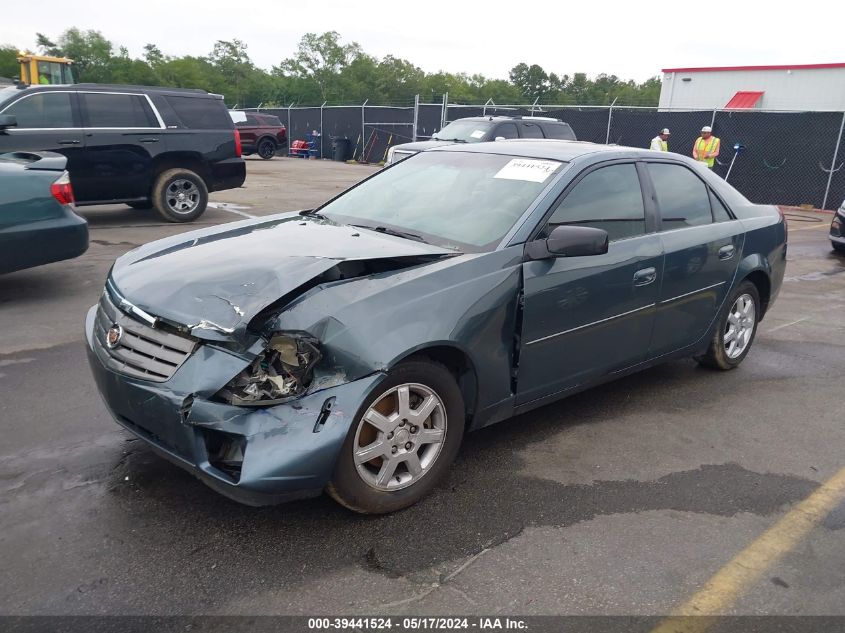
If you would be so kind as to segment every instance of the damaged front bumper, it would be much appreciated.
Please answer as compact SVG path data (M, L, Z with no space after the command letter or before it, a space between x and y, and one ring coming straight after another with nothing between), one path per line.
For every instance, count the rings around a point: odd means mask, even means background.
M355 416L365 397L384 376L379 372L356 380L310 393L290 402L266 408L239 407L211 400L211 396L248 363L244 359L212 345L201 345L183 362L169 379L160 383L133 377L109 368L109 357L102 344L95 339L96 305L88 313L85 325L89 363L105 404L116 421L145 441L161 455L192 473L215 490L236 501L250 505L266 505L320 494L331 475L340 450Z

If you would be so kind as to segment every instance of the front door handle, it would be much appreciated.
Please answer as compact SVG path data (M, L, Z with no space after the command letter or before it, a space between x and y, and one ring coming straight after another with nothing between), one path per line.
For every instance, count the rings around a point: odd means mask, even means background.
M138 142L145 143L152 143L159 142L159 138L142 138L138 140L140 141Z
M56 142L59 145L75 145L80 144L80 140L60 140Z
M657 276L656 268L650 267L638 271L634 274L633 281L634 286L644 286L652 283L656 280Z
M719 249L718 254L719 260L728 260L732 258L735 252L735 247L732 245L728 245Z

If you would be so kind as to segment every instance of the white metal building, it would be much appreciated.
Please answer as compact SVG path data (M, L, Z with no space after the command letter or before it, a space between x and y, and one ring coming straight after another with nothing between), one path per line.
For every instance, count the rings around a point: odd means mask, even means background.
M813 111L822 110L832 110L845 111L845 63L829 63L825 64L686 68L664 68L659 105L660 109L748 109Z

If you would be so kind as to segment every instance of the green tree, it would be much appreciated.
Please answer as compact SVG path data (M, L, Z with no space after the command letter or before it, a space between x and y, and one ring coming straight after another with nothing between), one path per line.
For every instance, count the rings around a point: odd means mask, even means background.
M299 78L309 79L315 83L323 100L328 100L331 95L333 81L338 77L342 70L348 67L352 61L363 53L360 45L354 42L345 45L341 43L339 34L335 30L318 35L313 33L306 33L301 39L296 53L293 57L286 59L277 67L278 75L289 74Z
M83 82L108 83L111 79L110 65L113 55L113 44L98 31L90 30L84 31L72 26L59 37L57 49L48 50L48 53L61 55L74 60L74 72L78 81Z
M42 55L59 56L63 55L60 47L48 37L45 35L40 33L36 33L36 37L37 47Z
M17 60L18 54L18 50L16 47L9 45L0 45L0 77L3 77L11 79L19 77L19 64Z
M519 89L522 95L523 99L530 101L538 98L542 99L548 95L552 90L552 85L549 75L537 64L528 65L525 63L519 63L511 69L509 76L511 83Z

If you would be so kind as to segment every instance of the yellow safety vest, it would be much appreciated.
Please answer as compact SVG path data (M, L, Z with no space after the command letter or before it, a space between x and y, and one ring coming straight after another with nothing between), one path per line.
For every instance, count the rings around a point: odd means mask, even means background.
M662 151L667 152L668 150L668 142L666 141L661 140L660 142L662 150Z
M699 161L705 162L709 168L713 168L715 161L714 157L703 158L704 154L708 154L719 147L719 138L712 136L706 140L702 137L698 137L695 144Z

